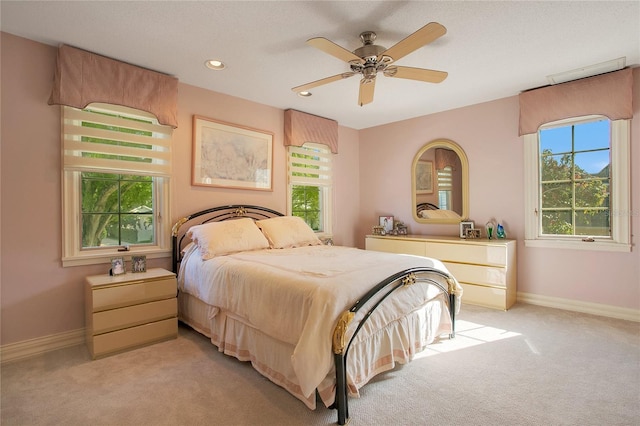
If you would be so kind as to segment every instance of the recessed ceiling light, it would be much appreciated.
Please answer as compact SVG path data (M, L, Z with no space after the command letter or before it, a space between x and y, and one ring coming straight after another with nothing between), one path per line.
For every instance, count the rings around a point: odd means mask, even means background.
M225 68L225 64L222 62L218 60L208 60L205 62L205 66L210 69L215 70L221 70Z
M298 95L302 97L308 97L312 96L312 93L308 91L300 91L302 92L298 92Z

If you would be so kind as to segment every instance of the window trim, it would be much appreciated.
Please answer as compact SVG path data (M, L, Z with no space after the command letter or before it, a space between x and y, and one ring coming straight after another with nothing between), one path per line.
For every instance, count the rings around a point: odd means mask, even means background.
M537 212L540 204L539 175L540 171L539 154L539 132L524 135L525 227L525 247L532 247L573 249L582 250L631 252L630 232L630 120L613 120L611 126L611 238L606 240L598 239L586 242L584 237L576 236L567 237L540 235L539 222ZM589 116L562 120L549 123L544 127L567 125L603 116Z
M62 149L63 164L61 168L62 194L62 255L61 259L63 267L109 263L112 257L136 255L146 255L148 259L171 257L170 177L166 176L153 176L154 193L156 197L154 209L156 216L156 245L149 245L131 246L130 250L125 252L117 250L121 247L115 246L82 250L81 235L81 170L64 170L64 143ZM107 105L108 110L132 113L130 109L114 105ZM64 128L65 116L63 106L61 110L62 132L61 138L65 139ZM141 115L147 115L154 119L156 118L142 111L135 111ZM106 107L104 104L90 106Z

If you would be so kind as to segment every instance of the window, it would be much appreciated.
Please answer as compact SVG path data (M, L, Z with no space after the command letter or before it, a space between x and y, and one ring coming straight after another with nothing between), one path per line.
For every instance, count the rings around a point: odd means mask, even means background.
M158 124L156 119L148 113L119 106L102 104L93 104L83 110L64 106L63 110L63 266L108 262L124 246L128 246L132 254L145 254L151 257L159 257L170 253L169 228L169 189L171 128Z
M295 146L288 146L288 176L289 180L288 189L288 211L290 215L301 217L315 232L327 235L331 233L332 163L330 148L322 144L306 143L301 147Z
M527 190L526 202L525 243L529 246L626 251L630 251L629 224L630 219L629 204L630 177L628 156L630 135L628 120L611 121L604 116L590 116L549 123L542 126L536 134L525 135L525 183Z
M453 210L452 201L453 175L453 170L451 166L446 166L442 169L437 170L438 194L438 203L440 209L449 210Z

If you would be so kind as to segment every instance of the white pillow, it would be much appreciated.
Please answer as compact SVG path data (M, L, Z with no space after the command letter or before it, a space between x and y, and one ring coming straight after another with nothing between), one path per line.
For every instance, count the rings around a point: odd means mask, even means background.
M242 218L218 222L213 222L201 225L192 226L187 232L187 237L191 238L198 247L203 260L207 260L217 256L229 254L242 251L247 251L263 249L269 247L269 243L258 227L254 223L253 219L247 218Z
M302 218L294 216L281 216L257 221L256 223L268 240L271 248L277 249L280 248L288 248L323 244L314 232Z

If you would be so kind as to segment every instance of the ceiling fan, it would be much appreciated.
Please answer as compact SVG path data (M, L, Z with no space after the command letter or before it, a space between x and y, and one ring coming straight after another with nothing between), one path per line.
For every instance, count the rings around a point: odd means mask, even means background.
M431 22L405 38L388 49L375 44L376 34L371 31L366 31L360 34L362 46L351 52L327 39L322 37L308 39L307 44L348 63L352 71L339 74L292 88L293 92L304 92L312 88L360 74L363 76L360 82L358 104L362 106L373 101L376 75L380 72L387 77L401 78L434 83L441 83L447 76L448 72L411 67L395 66L394 62L423 46L437 39L446 33L446 28L439 23Z

